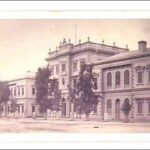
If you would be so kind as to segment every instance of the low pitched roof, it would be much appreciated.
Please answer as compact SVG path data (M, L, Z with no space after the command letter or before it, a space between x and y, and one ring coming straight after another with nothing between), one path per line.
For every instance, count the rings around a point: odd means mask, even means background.
M110 63L115 62L128 60L133 59L144 57L150 56L150 48L149 48L145 51L140 51L138 50L126 52L114 55L109 57L104 60L101 60L95 63L92 64L94 65L98 65Z

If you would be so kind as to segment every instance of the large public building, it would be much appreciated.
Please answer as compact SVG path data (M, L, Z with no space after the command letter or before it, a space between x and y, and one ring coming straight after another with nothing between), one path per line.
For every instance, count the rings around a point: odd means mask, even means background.
M93 110L90 115L91 119L108 120L124 120L124 115L121 109L124 101L128 101L132 106L130 113L130 119L137 121L140 120L150 120L150 48L147 47L147 41L139 41L137 45L137 50L129 50L127 46L124 48L117 47L114 42L112 46L105 44L103 40L102 43L95 43L90 41L89 37L86 42L82 43L80 40L78 44L72 44L70 40L63 39L59 46L54 50L49 50L47 58L45 58L51 70L51 78L58 79L59 86L59 90L61 90L61 109L59 113L59 117L70 117L74 106L69 100L69 87L74 88L76 87L77 80L81 65L85 63L88 64L93 64L94 67L93 70L96 81L97 81L98 89L94 91L99 98L98 104ZM10 81L8 82L10 87L11 95L10 99L15 99L18 104L17 116L31 117L35 111L38 116L39 114L38 109L38 105L36 104L35 97L36 90L35 85L35 76L31 77L27 77ZM49 115L53 112L48 111Z

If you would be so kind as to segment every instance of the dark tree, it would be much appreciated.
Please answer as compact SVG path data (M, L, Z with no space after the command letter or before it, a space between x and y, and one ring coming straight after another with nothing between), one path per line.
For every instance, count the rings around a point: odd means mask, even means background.
M8 82L0 82L0 104L4 104L5 106L5 117L7 117L8 110L7 107L7 103L9 100L10 92L9 87L7 83Z
M40 112L43 113L44 113L44 118L47 119L47 110L50 106L50 101L48 99L48 86L50 74L50 70L47 66L46 68L38 68L38 70L36 74L36 82L35 80L36 88L36 100L39 105L40 109Z
M89 119L89 114L92 110L93 105L94 105L97 103L97 99L93 91L95 89L97 89L97 84L92 72L92 68L93 69L92 65L88 65L84 64L85 65L81 66L81 71L80 69L79 77L77 85L77 89L76 89L78 97L78 102L76 102L77 104L77 108L80 113L85 113L87 120Z
M60 102L61 94L58 88L58 80L56 79L50 79L51 72L49 68L48 67L46 68L39 68L37 73L36 76L36 90L37 88L36 97L37 103L39 104L40 108L40 112L43 113L44 113L44 118L47 119L47 109L51 109L53 111L59 111L60 109Z
M123 105L122 108L123 113L124 111L125 118L125 122L129 122L129 118L128 117L131 110L131 103L130 105L129 100L125 100Z
M48 85L49 93L50 107L50 109L53 111L59 111L60 109L60 105L61 95L61 91L59 90L58 83L58 79L49 79L49 87Z
M15 117L15 113L17 110L18 106L16 100L11 100L10 108L10 112L13 113L14 113L14 119Z

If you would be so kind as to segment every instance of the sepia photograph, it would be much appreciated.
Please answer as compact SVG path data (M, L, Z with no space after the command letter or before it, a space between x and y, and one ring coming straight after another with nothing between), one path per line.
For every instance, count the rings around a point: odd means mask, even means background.
M12 17L15 13L20 15L19 12L12 11L12 15L8 12L5 17L0 16L0 49L1 53L0 58L1 62L0 67L0 134L31 134L34 138L38 134L41 141L43 136L43 133L50 134L52 138L42 142L50 142L54 143L64 142L60 139L69 139L69 134L77 134L74 141L83 142L83 139L80 141L80 134L91 135L92 142L99 142L103 139L106 143L109 134L111 134L109 142L113 141L113 134L137 134L150 133L150 37L150 13L148 18L138 18L122 17L114 18L104 17L102 13L98 12L102 17L84 17L85 14L80 12L82 17L71 17L77 13L72 11L55 11L50 12L50 17L43 17L34 14L39 14L42 12L31 12L34 17L28 17L29 12L24 12L22 17ZM117 136L117 141L122 139ZM85 143L90 140L85 138ZM65 16L70 13L69 18ZM57 134L57 138L52 134Z

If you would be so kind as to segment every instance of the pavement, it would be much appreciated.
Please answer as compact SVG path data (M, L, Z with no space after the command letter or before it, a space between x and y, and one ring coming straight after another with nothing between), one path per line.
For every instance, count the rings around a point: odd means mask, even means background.
M37 119L27 118L23 119L1 118L0 121L0 133L35 133L39 132L39 133L43 132L46 133L150 133L150 122L140 122L134 123L114 122L102 122L77 120L71 121L73 120L61 118L61 119L48 118L47 120L42 119Z

